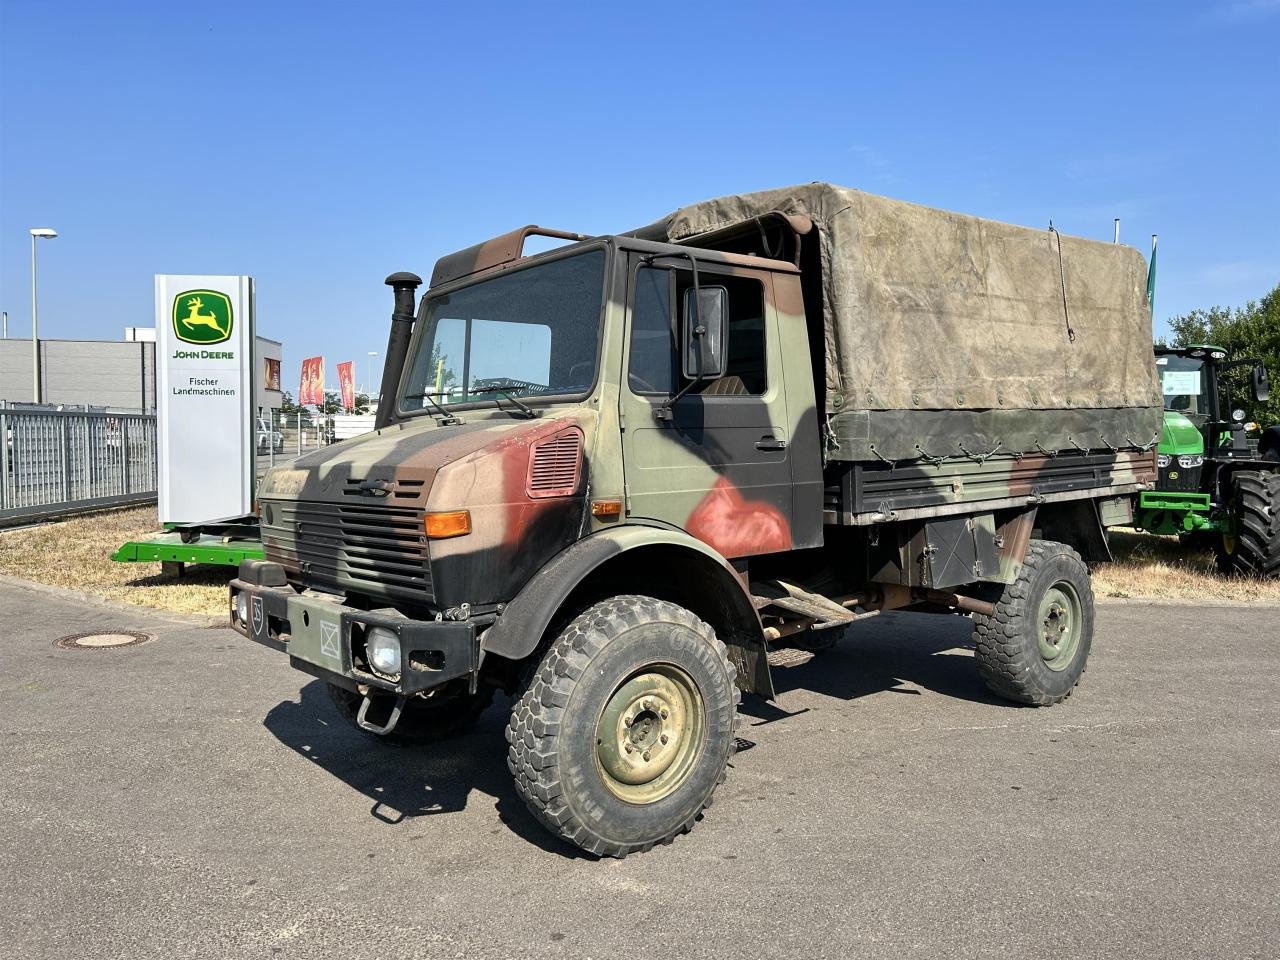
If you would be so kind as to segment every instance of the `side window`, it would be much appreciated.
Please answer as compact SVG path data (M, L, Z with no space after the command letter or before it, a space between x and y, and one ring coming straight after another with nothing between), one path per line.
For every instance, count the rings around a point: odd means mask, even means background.
M671 395L686 384L678 372L675 316L672 305L684 303L684 293L693 283L691 271L644 267L637 271L630 347L629 384L633 393ZM718 274L700 268L699 283L722 285L728 292L728 361L724 377L697 385L689 392L709 396L747 396L764 394L767 385L764 323L764 291L762 282L753 278Z

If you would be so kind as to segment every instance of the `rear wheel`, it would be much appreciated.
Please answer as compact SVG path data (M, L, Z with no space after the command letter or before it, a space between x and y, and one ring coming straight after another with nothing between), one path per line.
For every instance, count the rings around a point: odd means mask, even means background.
M389 734L375 734L360 727L356 721L363 698L362 694L331 683L327 684L329 695L339 713L354 727L372 739L400 746L420 745L443 740L460 733L472 726L493 700L493 688L483 688L471 695L467 678L460 678L437 687L425 697L412 697L407 700L395 728Z
M509 765L517 790L532 813L549 831L595 855L619 857L647 850L689 830L709 804L716 786L724 779L732 745L738 699L733 666L712 628L684 608L648 597L622 596L598 603L571 622L547 652L528 687L514 707L507 730Z
M1224 573L1269 579L1280 577L1280 474L1260 471L1239 471L1232 477L1231 511L1234 522L1234 532L1222 535L1217 551L1219 567Z
M1076 552L1064 544L1050 541L1032 540L1018 578L1004 589L993 616L974 615L974 638L979 671L988 687L999 696L1024 704L1043 706L1054 704L1068 697L1084 672L1092 640L1094 613L1092 588L1087 567Z

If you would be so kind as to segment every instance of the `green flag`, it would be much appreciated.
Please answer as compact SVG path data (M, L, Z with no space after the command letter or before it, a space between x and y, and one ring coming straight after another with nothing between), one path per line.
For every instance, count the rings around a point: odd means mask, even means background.
M1157 245L1157 235L1152 235L1151 253L1148 272L1147 285L1148 299L1152 317L1154 320L1154 302L1156 271Z

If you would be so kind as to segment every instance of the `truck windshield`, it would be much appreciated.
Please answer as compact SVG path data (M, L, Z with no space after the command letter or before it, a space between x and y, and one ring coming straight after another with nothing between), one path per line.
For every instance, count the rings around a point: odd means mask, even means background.
M400 400L403 411L431 410L433 400L442 406L515 397L582 395L589 391L595 379L604 284L605 251L597 249L515 271L428 299L423 324Z
M1203 424L1208 418L1209 412L1203 360L1169 355L1157 359L1165 409L1182 413L1197 424Z

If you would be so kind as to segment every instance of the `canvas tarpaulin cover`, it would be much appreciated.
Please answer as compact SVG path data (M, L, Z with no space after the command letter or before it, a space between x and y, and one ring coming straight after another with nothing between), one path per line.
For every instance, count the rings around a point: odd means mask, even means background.
M829 455L841 459L908 459L1080 449L1102 450L1150 446L1159 428L1161 399L1155 375L1144 259L1134 249L934 209L827 184L817 183L709 200L681 209L661 223L669 240L697 245L697 236L774 212L809 217L815 229L801 241L819 244Z

